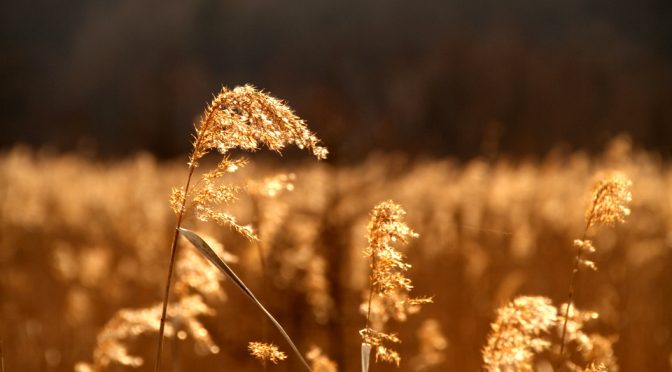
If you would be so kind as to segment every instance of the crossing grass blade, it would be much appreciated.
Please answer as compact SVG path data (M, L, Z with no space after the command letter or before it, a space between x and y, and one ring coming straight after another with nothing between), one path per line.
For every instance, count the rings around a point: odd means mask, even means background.
M252 292L234 272L213 250L202 238L193 231L183 228L178 228L180 234L186 238L206 258L229 278L233 281L236 286L265 314L283 336L307 370L312 372L312 369L303 357L294 343L281 325L253 294Z

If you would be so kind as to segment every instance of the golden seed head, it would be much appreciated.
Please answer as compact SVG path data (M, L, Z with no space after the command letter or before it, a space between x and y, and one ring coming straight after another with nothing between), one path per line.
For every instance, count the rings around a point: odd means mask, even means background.
M517 298L505 306L497 310L497 320L491 325L492 331L483 352L484 368L488 371L504 371L508 370L527 371L532 371L532 360L535 352L546 350L551 344L540 335L547 332L557 323L557 310L551 303L550 299L543 297L524 297Z
M107 370L113 363L137 368L143 365L144 361L142 357L132 355L127 345L130 341L140 336L158 332L162 308L161 303L147 308L137 309L121 309L108 321L97 337L93 355L93 364L88 366L93 370ZM198 318L204 315L213 315L215 311L205 303L200 295L185 295L180 298L178 302L171 304L167 310L171 318L179 318L181 322L181 328L176 333L175 323L167 323L165 336L170 337L177 334L182 337L192 337L198 349L206 350L211 353L219 353L219 348L213 341L208 331ZM80 370L84 370L87 366L81 363Z
M387 249L393 242L400 241L405 244L409 238L415 238L419 236L403 221L406 213L401 206L390 200L381 203L374 207L370 215L370 221L367 228L368 232L369 248L365 252L369 257L375 251L381 251Z
M405 212L399 205L391 201L386 201L376 206L371 213L368 228L368 237L369 245L364 251L365 256L372 258L371 267L372 271L371 278L375 293L385 296L393 296L409 292L412 288L411 280L403 274L412 266L405 262L403 254L393 246L397 242L406 243L408 239L417 236L403 220ZM403 301L407 298L399 298Z
M292 110L283 102L261 91L250 85L229 89L224 87L208 106L205 111L196 130L196 135L193 152L190 160L193 164L210 151L215 150L223 154L228 154L231 149L238 148L248 151L256 151L262 144L273 151L280 152L287 144L293 144L302 149L307 148L319 159L325 159L328 153L327 149L319 144L319 140L313 133L309 131L304 121L294 114Z
M632 182L622 174L618 173L614 173L596 183L593 190L592 204L586 215L587 223L588 227L599 225L607 225L612 226L616 224L625 222L625 218L630 215L631 211L629 205L632 199L632 195L630 189Z
M219 209L237 199L240 188L228 185L222 185L220 181L223 175L234 172L247 164L246 159L230 159L230 150L237 149L255 151L264 146L273 151L279 152L291 143L302 149L308 149L319 159L325 159L328 153L327 149L319 144L319 140L307 127L304 121L295 115L285 103L249 85L229 89L224 87L207 107L196 127L192 153L189 160L190 166L196 167L200 159L210 152L216 151L224 155L216 168L204 174L188 193L181 189L174 189L170 199L171 208L178 216L188 208L194 210L198 219L202 221L211 221L224 226L229 226L250 240L258 240L257 235L250 226L240 225L233 216ZM285 189L293 188L288 175L286 180L278 179L265 192L272 196Z
M257 342L249 342L248 347L250 354L264 364L269 361L276 364L280 361L285 360L288 356L283 352L279 351L278 347L274 345L269 343Z
M606 372L608 371L605 365L601 363L598 364L592 363L585 369L584 368L584 372Z
M433 302L431 298L410 298L409 294L413 287L410 279L406 277L405 272L412 266L404 261L404 255L394 246L398 242L405 244L410 239L418 236L404 221L405 212L402 207L392 201L387 201L379 204L372 209L368 226L368 246L364 251L364 255L371 258L371 290L370 299L360 307L367 316L367 328L359 331L364 343L375 347L377 360L394 363L398 366L401 358L397 352L385 346L383 342L401 343L396 335L374 330L373 328L383 329L385 323L391 318L400 321L405 321L408 315L419 311L420 305Z
M381 361L389 363L394 363L398 368L400 365L401 358L399 353L382 345L376 346L376 362Z

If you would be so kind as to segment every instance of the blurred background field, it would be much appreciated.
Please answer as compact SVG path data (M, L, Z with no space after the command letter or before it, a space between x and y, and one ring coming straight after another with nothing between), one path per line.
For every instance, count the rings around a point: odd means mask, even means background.
M417 295L433 295L435 302L405 324L393 324L403 338L401 371L473 371L482 368L481 353L497 308L519 295L549 296L556 306L565 301L575 252L571 241L580 237L592 184L602 171L620 170L633 180L632 214L625 225L595 231L597 273L581 272L577 286L577 306L601 314L590 330L612 338L621 371L672 371L672 8L670 0L461 1L353 0L274 1L270 0L147 0L40 2L9 0L0 3L0 129L0 347L5 371L71 371L77 362L91 362L100 332L119 310L143 308L160 303L174 220L168 201L171 189L184 183L191 134L205 103L222 87L251 83L288 102L330 150L328 160L317 163L293 148L278 157L263 151L252 155L250 165L229 179L240 186L284 173L294 188L277 196L245 195L228 210L242 222L258 226L269 272L263 280L256 246L229 230L187 220L186 225L222 243L235 269L284 325L304 353L316 344L345 371L359 370L359 334L365 320L359 309L367 282L366 225L371 207L391 197L405 208L409 225L421 235L406 250ZM177 371L254 371L262 369L247 353L247 342L268 337L287 352L284 342L227 280L203 300L215 313L196 317L216 346L203 347L205 338L167 339L164 367ZM151 332L125 342L131 354L145 359L139 370L151 370L156 339ZM267 370L296 371L300 365L294 357ZM441 349L427 368L431 347ZM430 344L440 330L446 342ZM134 370L112 363L110 371ZM192 248L181 242L182 255ZM376 364L374 371L393 370Z
M416 333L425 319L436 319L447 341L444 361L432 370L478 370L481 365L481 352L495 309L517 295L546 295L558 304L565 300L573 253L572 240L581 234L585 208L595 173L605 169L620 168L633 179L633 212L627 223L614 230L600 229L596 235L598 273L584 272L579 277L577 305L602 315L590 328L618 338L614 348L622 371L669 370L672 353L672 298L668 296L672 274L672 170L658 156L631 148L627 140L617 140L597 158L582 153L554 154L537 161L519 161L475 159L465 163L435 159L413 161L397 156L373 156L358 165L336 167L324 164L285 165L277 160L261 158L234 178L237 183L289 171L295 173L294 190L261 202L245 196L230 209L242 221L257 220L267 257L269 278L263 285L256 249L247 241L225 228L203 229L204 224L187 221L187 227L200 229L223 243L225 250L239 258L234 268L282 322L303 351L317 344L346 371L359 369L359 331L365 320L358 310L367 281L367 264L361 252L366 245L365 229L370 209L378 202L392 197L407 209L409 223L421 236L406 249L416 293L434 295L435 302L404 324L394 325L401 335L402 370L416 370L419 344ZM71 155L61 156L15 148L0 159L0 250L2 339L7 370L71 370L77 361L90 361L97 334L112 315L121 308L143 308L159 302L168 258L167 251L174 217L167 204L170 188L184 178L183 162L157 162L151 155L140 155L120 162L104 162ZM246 354L246 343L261 337L263 318L230 282L224 281L225 296L206 301L218 314L200 318L221 350L217 355L198 350L190 337L166 348L172 361L185 370L259 370L259 365ZM146 359L145 370L151 366L156 338L143 336L128 342L130 351ZM292 358L271 370L298 371L297 359ZM284 342L269 331L271 339L286 349Z

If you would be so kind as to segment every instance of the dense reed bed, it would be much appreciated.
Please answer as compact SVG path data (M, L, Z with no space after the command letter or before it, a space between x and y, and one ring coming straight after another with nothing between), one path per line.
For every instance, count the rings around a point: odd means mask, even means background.
M400 371L472 371L481 369L490 331L510 302L518 296L533 296L515 306L539 305L547 314L562 314L576 252L573 242L585 231L585 213L597 174L617 168L633 181L631 213L624 224L592 231L591 239L597 249L589 258L600 270L579 272L574 283L576 308L600 314L583 328L613 342L615 360L622 371L669 371L672 358L672 212L672 168L652 154L631 149L628 141L620 138L599 155L554 153L541 160L474 160L464 163L440 159L410 161L398 156L372 156L362 164L336 167L325 163L288 164L263 155L229 177L231 183L250 190L226 208L242 225L255 225L259 240L248 240L233 229L186 220L182 225L209 237L220 255L240 276L281 323L310 362L319 361L323 371L332 371L335 360L340 371L359 371L362 340L358 332L365 323L371 259L364 256L371 209L389 198L403 207L405 221L417 234L403 251L415 295L432 297L433 301L403 323L390 318L389 325L403 342L393 347L401 356ZM119 338L130 364L149 371L155 354L157 324L148 326L140 309L154 309L148 320L158 317L163 290L175 217L168 204L172 186L184 183L184 161L159 163L147 154L115 162L102 162L75 155L60 155L17 148L0 156L0 330L5 371L72 371L77 363L96 363L96 352L111 359L104 367L111 371L126 370L110 351ZM302 367L264 317L220 274L211 269L182 238L177 262L175 290L188 312L170 321L164 348L164 369L214 371L218 370L255 371L263 369L248 353L248 343L263 340L287 353L287 359L264 367L270 371L298 371ZM532 361L536 370L548 370L553 363L541 356ZM396 366L372 362L372 371L396 370ZM127 329L109 322L116 319L135 324Z

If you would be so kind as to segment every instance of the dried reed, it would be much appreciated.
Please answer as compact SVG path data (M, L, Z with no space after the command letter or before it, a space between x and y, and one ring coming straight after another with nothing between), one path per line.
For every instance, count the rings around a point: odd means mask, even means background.
M388 319L393 318L399 321L405 321L409 313L418 312L419 305L432 302L431 298L410 298L409 294L413 287L410 279L404 275L412 266L404 261L404 255L393 246L395 242L407 243L410 238L415 238L419 235L409 228L403 220L406 212L397 204L392 201L387 201L379 204L373 208L368 226L368 246L364 251L365 256L371 259L370 266L371 270L369 291L366 305L366 327L359 331L363 341L362 346L362 368L364 372L368 370L369 364L368 360L371 347L376 347L376 361L380 360L399 365L401 360L400 354L385 345L389 343L401 343L400 339L394 334L386 333L382 330Z
M285 360L287 358L286 354L278 349L278 347L272 344L259 342L250 342L248 345L248 349L252 355L261 362L265 368L267 362L269 361L276 365L279 361Z
M256 239L256 235L249 226L240 225L232 215L215 209L218 205L225 204L235 199L238 190L230 186L217 186L216 181L225 174L233 172L245 164L245 160L229 158L230 151L237 148L248 151L256 151L262 144L273 151L280 152L286 145L293 144L301 148L307 148L319 159L325 159L328 152L325 148L319 145L319 140L307 128L303 120L296 116L286 104L248 85L230 90L224 86L220 92L206 108L195 130L193 149L188 162L189 169L186 184L182 189L175 189L171 197L171 205L177 216L176 226L171 245L171 253L164 294L155 365L155 372L159 371L163 345L163 336L177 246L177 239L184 215L190 201L195 211L197 218L203 221L211 220L223 225L228 225L249 239ZM193 175L200 159L213 150L224 156L216 168L204 174L199 184L190 190Z
M586 211L586 222L581 239L573 241L577 251L569 285L567 305L564 314L564 321L561 339L561 349L560 353L561 357L564 355L565 347L565 339L567 331L567 326L575 290L574 285L575 279L579 270L582 266L593 270L597 269L595 263L583 257L584 252L591 253L595 250L591 240L586 239L591 226L603 225L612 226L618 223L623 223L630 212L628 205L632 198L630 190L631 181L621 174L615 172L601 180L594 185L590 207Z
M490 372L513 371L533 371L532 359L534 355L550 347L550 342L543 337L557 321L557 310L551 303L550 299L543 297L518 297L505 306L497 310L497 320L491 325L492 331L483 352L484 368Z
M597 334L586 334L583 329L586 323L597 319L597 313L589 311L580 311L573 306L569 314L566 330L566 340L575 343L578 356L581 360L578 364L570 360L561 360L559 336L565 319L561 314L567 310L567 303L556 309L549 298L537 296L521 296L497 310L497 318L491 325L492 330L482 351L484 368L488 372L535 371L535 357L543 357L561 361L556 370L565 370L579 372L593 365L601 365L613 372L619 371L612 349L613 340ZM584 368L579 365L589 365Z

